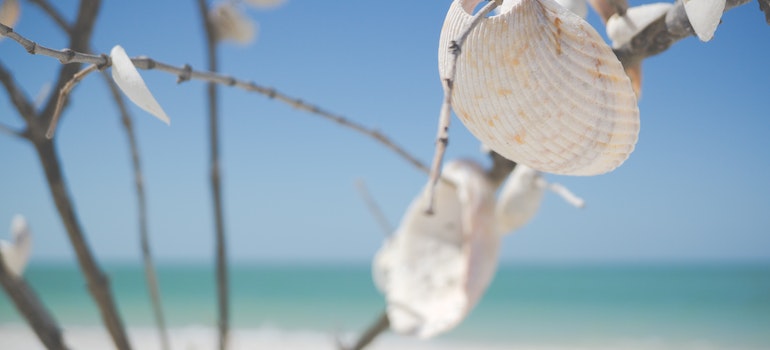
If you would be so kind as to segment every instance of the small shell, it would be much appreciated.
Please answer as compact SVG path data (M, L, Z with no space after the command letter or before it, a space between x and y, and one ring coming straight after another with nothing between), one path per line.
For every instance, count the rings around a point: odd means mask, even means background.
M611 171L625 161L634 148L639 130L639 115L635 94L622 66L609 47L588 23L551 0L508 0L503 4L513 3L498 15L482 19L465 41L457 63L453 97L454 111L473 135L505 157L540 171L572 175L594 175ZM443 78L451 62L450 42L458 38L471 18L470 13L481 0L456 0L451 5L442 30L439 48L439 68Z
M373 268L374 281L387 298L387 311L391 329L398 333L415 335L422 338L428 338L451 329L460 323L480 298L493 278L497 266L500 238L494 232L494 188L485 178L482 169L475 163L460 161L447 164L442 176L456 185L455 187L443 181L437 184L435 193L436 213L430 216L425 213L428 197L427 188L412 202L394 236L387 241L375 257Z
M16 215L12 220L11 229L13 242L9 242L0 240L0 252L5 266L8 271L15 276L20 277L22 274L27 264L31 249L31 235L24 217L20 215Z
M706 42L711 40L724 12L726 0L684 0L684 8L690 22L695 32L700 40Z
M615 14L608 19L606 26L606 31L608 36L611 40L614 48L620 47L628 42L637 34L643 30L652 23L664 16L673 5L670 3L652 3L628 8L624 16L620 16Z
M541 173L522 164L518 163L504 185L496 204L495 213L497 225L497 233L502 235L511 233L521 228L535 216L541 204L544 192L547 188L561 197L570 204L578 208L583 208L585 203L582 199L576 196L565 187L557 183L550 183L544 179Z
M504 185L496 205L495 212L497 224L497 230L498 234L504 234L511 233L519 229L532 219L537 212L541 204L544 192L544 188L538 180L542 178L541 174L535 170L522 164L517 164L513 171Z

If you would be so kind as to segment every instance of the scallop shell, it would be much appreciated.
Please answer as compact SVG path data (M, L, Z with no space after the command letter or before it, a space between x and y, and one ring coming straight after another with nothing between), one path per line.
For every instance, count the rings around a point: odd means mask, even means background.
M587 2L586 0L556 0L557 3L568 9L580 17L585 19L588 13Z
M14 27L19 18L21 8L18 0L4 0L0 5L0 23L1 23L9 27ZM4 38L0 37L0 40Z
M477 164L465 161L447 163L441 176L455 183L455 187L444 181L438 182L435 191L436 214L426 216L425 209L429 199L427 187L412 202L394 236L387 241L376 255L373 266L373 275L376 285L386 295L388 316L392 331L428 338L451 329L461 322L480 298L493 278L497 266L500 238L494 232L494 188L485 178L482 170Z
M455 112L472 134L503 156L540 171L571 175L595 175L610 171L622 164L633 150L639 132L639 117L636 96L622 66L609 47L587 22L551 0L507 0L498 15L483 19L469 34L457 62L452 105ZM450 42L458 38L472 17L470 13L481 0L455 0L450 7L441 34L439 49L439 65L441 76L445 77L452 58L449 52Z
M684 8L690 22L695 32L700 40L706 42L711 40L722 17L726 4L726 0L684 0Z
M31 235L24 217L20 215L16 215L12 220L11 229L13 242L9 242L0 240L0 255L7 270L15 276L20 277L25 269L31 250Z
M627 43L637 34L643 30L648 26L666 14L673 4L669 3L652 3L628 8L624 16L616 14L612 15L608 20L606 24L606 31L608 36L612 41L612 46L617 48Z

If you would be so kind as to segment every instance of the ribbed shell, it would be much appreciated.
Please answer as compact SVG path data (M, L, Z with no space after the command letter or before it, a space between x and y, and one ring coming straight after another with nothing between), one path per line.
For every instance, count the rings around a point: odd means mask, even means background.
M639 115L636 98L630 82L621 65L609 47L589 24L552 0L519 0L510 5L505 3L500 14L482 20L465 41L457 64L453 96L453 109L464 124L478 139L503 156L541 171L569 175L594 175L611 171L623 163L634 149L639 129ZM451 59L448 48L451 41L457 39L471 18L470 13L481 0L456 0L451 5L442 30L439 48L439 69L443 78Z

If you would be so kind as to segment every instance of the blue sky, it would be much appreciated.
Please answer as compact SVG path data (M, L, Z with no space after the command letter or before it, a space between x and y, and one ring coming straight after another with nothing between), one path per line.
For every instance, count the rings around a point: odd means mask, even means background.
M711 43L688 37L663 54L645 60L643 95L640 105L642 127L638 147L625 164L613 173L594 177L548 176L587 200L587 208L576 210L551 193L547 194L540 212L530 224L505 240L502 256L507 261L571 262L660 261L737 261L770 259L770 123L768 116L770 29L754 2L727 12ZM369 261L384 237L353 186L357 179L363 179L393 225L397 224L405 208L426 181L426 176L374 141L265 97L223 86L221 96L224 193L229 247L232 261ZM248 11L261 27L257 40L251 46L221 45L221 71L268 86L380 130L427 163L430 158L442 94L436 61L439 32L450 1L291 1L271 11ZM141 73L172 121L170 128L133 106L148 192L153 250L161 261L212 261L214 238L207 169L208 145L203 82L177 83L166 73L149 71ZM71 193L92 246L101 260L139 261L136 207L126 138L103 81L93 75L78 86L58 131L58 146ZM134 2L105 1L98 21L92 46L101 53L120 43L131 56L146 55L171 64L205 68L202 32L194 1L164 1L141 5ZM8 227L14 213L26 214L35 234L33 261L72 260L73 253L45 185L40 165L30 145L0 133L0 227ZM0 59L14 74L29 96L36 95L60 67L52 58L30 56L19 46L5 39L0 42ZM67 45L54 26L38 9L24 2L18 32L46 46L59 48ZM486 163L476 140L453 118L447 159L470 157ZM22 124L4 93L0 99L0 123L17 126ZM71 19L76 5L67 2L58 5ZM598 25L596 14L589 13L589 22Z

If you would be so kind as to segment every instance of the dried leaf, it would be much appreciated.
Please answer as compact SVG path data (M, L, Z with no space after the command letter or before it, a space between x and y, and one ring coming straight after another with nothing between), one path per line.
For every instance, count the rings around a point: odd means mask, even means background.
M0 240L0 252L5 266L9 272L18 277L21 277L28 261L31 249L31 235L24 216L17 215L12 219L11 230L13 242L9 242Z
M144 82L141 76L124 50L121 46L117 45L111 51L110 55L112 62L112 77L118 86L128 98L138 106L167 124L171 125L169 118L155 99Z

